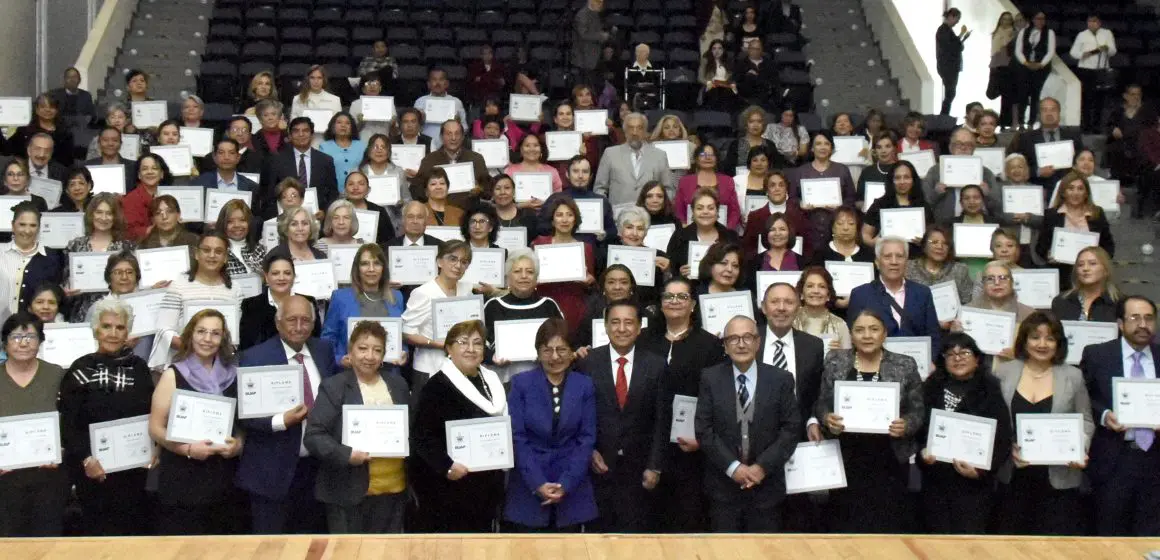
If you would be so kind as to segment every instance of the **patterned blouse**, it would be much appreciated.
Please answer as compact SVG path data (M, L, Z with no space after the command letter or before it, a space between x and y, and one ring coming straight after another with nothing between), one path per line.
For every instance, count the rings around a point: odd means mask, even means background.
M234 251L233 243L231 241L231 249L228 253L227 268L227 272L231 278L241 275L253 273L261 274L262 270L262 262L267 252L265 246L260 242L252 245L248 244L242 244L239 250L241 257L240 259Z
M94 252L91 241L91 236L87 235L75 238L68 243L65 250L66 253L77 252ZM137 247L136 243L130 240L124 239L111 242L105 251L109 252L134 251Z

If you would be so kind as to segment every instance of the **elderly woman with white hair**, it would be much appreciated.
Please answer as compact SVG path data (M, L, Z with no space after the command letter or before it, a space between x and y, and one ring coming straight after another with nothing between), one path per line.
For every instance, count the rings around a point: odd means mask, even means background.
M203 119L205 108L204 102L199 96L190 94L184 99L181 106L181 118L182 126L192 128L199 128L203 127Z
M338 245L361 245L365 242L362 237L355 237L359 232L359 220L352 202L345 199L338 199L331 203L327 211L322 227L323 238L318 239L315 245L316 249L325 253L329 253L328 247ZM375 238L369 241L374 242Z
M323 260L327 258L326 253L315 246L315 242L318 238L319 230L319 224L305 207L298 206L284 209L283 213L277 218L277 228L280 244L270 251L270 254L288 254L295 262L302 261Z
M539 264L534 252L527 248L517 248L509 251L505 265L508 293L488 300L484 307L484 317L488 341L490 361L496 371L506 384L514 374L535 368L535 360L523 361L512 361L505 357L495 353L495 322L502 321L559 318L563 317L562 311L553 299L539 295L536 291L539 271Z
M650 216L647 210L638 206L623 208L616 217L618 239L612 244L616 244L632 247L644 247L645 239L651 224ZM641 304L647 306L659 304L659 286L664 283L665 275L670 267L670 259L665 251L656 249L656 269L654 273L654 281L652 286L642 286L638 284L636 295Z
M115 296L110 296L93 303L89 319L97 345L97 352L77 358L61 380L59 410L61 417L64 466L69 470L81 508L81 521L78 527L87 536L147 535L150 527L142 515L150 509L145 487L147 468L137 468L110 473L91 452L90 425L149 414L154 381L145 360L134 354L129 337L134 319L132 307ZM153 444L145 440L141 448L130 451L144 461L150 461L154 456Z

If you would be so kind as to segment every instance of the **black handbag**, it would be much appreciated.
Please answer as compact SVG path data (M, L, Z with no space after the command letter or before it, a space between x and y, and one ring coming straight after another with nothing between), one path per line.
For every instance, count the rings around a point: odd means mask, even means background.
M1101 67L1093 71L1095 81L1094 86L1096 90L1105 92L1119 89L1118 81L1119 77L1119 73L1117 69L1110 67L1110 62L1105 51L1101 55L1102 62Z

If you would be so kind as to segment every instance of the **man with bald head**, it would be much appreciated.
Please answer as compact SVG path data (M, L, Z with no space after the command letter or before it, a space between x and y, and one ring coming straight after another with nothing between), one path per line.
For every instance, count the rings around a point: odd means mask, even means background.
M675 180L670 170L667 155L661 150L650 145L647 140L648 128L648 119L642 113L631 113L624 118L623 127L626 140L624 144L607 148L600 161L593 191L597 194L606 197L614 209L618 206L635 203L643 186L650 181L660 181L664 186L671 200L675 194Z
M710 499L710 519L713 532L741 532L764 533L780 532L782 526L781 505L785 498L784 466L794 453L801 433L801 416L795 394L793 376L786 370L761 362L757 358L762 338L753 319L737 315L726 324L723 337L729 361L702 371L695 418L695 432L705 459L705 491Z
M957 215L956 205L961 189L949 187L941 181L940 165L935 165L928 171L927 175L922 181L925 199L933 214L935 223L946 225L953 223ZM979 185L984 193L986 207L993 214L1002 210L1001 190L993 173L984 166L982 170L983 176L983 183ZM950 136L950 156L973 156L975 147L975 134L965 128L959 127Z
M326 528L324 508L314 499L314 484L318 466L317 460L309 456L302 444L303 425L322 379L336 374L334 349L330 342L311 336L317 318L314 306L304 297L295 295L289 297L277 310L275 319L278 335L244 351L239 359L239 367L279 366L295 372L302 377L303 402L280 414L269 417L240 420L247 431L245 458L240 459L235 484L249 493L253 528L255 534L308 533L322 533ZM239 378L239 391L251 391L247 379Z

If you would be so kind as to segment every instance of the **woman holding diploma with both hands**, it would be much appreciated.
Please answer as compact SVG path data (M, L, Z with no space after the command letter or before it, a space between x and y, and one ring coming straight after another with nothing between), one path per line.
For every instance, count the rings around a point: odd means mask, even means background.
M816 416L822 420L826 437L839 439L848 482L847 488L831 491L831 531L848 533L912 533L914 520L908 489L909 459L916 450L915 436L921 429L927 415L923 398L922 382L914 360L906 356L885 350L886 328L884 320L872 310L863 310L854 319L851 330L853 350L831 350L826 358ZM899 403L900 416L889 423L888 435L846 432L842 417L834 409L835 381L896 382L900 384Z
M506 393L497 374L481 366L486 349L486 338L482 321L464 321L450 328L445 342L448 358L443 360L437 371L418 393L412 429L412 452L409 464L411 477L419 503L420 527L423 532L490 532L504 494L504 471L496 470L472 473L467 466L452 459L447 453L446 422L458 420L502 417L508 413Z
M89 321L89 312L92 306L106 296L116 297L137 291L140 277L140 268L136 257L132 252L124 251L108 256L104 270L104 278L109 288L109 293L85 294L74 302L70 323L81 323ZM149 334L144 336L127 339L126 344L133 349L133 354L145 361L149 358L156 335ZM170 281L159 281L149 289L157 289L167 287Z
M719 196L714 189L701 189L692 196L692 222L686 226L679 226L670 238L666 252L670 259L670 269L682 276L689 277L692 271L689 261L689 242L715 243L723 241L732 244L740 243L737 233L718 223ZM653 219L653 224L658 223Z
M151 437L161 448L158 465L158 502L157 529L160 535L228 534L236 532L242 519L241 493L233 485L236 457L242 452L243 440L236 424L233 438L228 434L220 444L207 440L194 443L173 442L167 439L170 411L175 389L231 398L237 398L237 367L229 330L223 315L215 310L207 309L196 313L182 331L178 346L182 348L169 368L163 371L152 397L149 430Z
M494 325L496 321L563 318L563 314L555 301L537 293L539 261L531 249L521 247L508 252L505 267L508 292L501 296L490 299L484 304L484 319L491 349L492 365L503 380L510 380L514 374L536 367L534 362L519 361L513 362L501 356L495 355Z
M472 284L461 279L471 262L471 247L461 240L450 240L439 245L436 261L438 273L436 277L413 290L402 314L404 341L415 349L413 368L416 375L411 382L416 391L420 390L427 378L436 374L445 357L444 351L445 343L444 339L435 339L433 309L433 300L472 295Z
M194 253L194 259L187 276L182 276L171 282L161 303L156 320L158 329L149 361L151 367L157 367L171 362L170 353L175 350L189 352L187 337L178 335L180 329L188 329L183 323L188 302L211 302L239 306L241 299L225 269L226 254L228 250L228 240L221 232L211 231L201 235Z
M296 273L292 259L283 254L273 254L264 259L262 265L262 277L264 284L262 291L257 295L246 298L241 301L238 352L244 351L265 341L277 334L276 314L279 307L285 303L294 294L293 289ZM322 324L317 318L317 310L311 337L318 337L322 332ZM311 296L301 295L313 306L317 309L316 299Z
M326 504L328 527L331 533L402 533L406 501L407 478L403 458L370 457L369 453L343 444L343 405L406 405L410 392L396 365L383 366L387 335L380 323L360 320L351 332L346 372L323 380L307 423L303 443L312 455L320 461L315 493L320 502Z
M540 287L540 293L557 302L569 324L569 330L576 333L585 315L586 305L585 299L588 289L596 284L594 251L591 244L585 243L583 247L584 253L584 265L586 272L584 281L554 282ZM581 222L581 215L575 202L569 197L559 197L542 211L551 217L552 233L537 237L532 241L531 246L580 242L575 236Z
M1014 279L1010 265L1003 261L992 261L986 264L979 279L982 288L981 293L973 297L966 307L995 311L1002 311L1016 314L1016 326L1036 310L1017 301L1017 295L1014 285ZM1009 360L1014 358L1014 349L1008 348L996 355L997 358ZM952 322L951 330L962 332L962 326L959 320L955 318Z
M923 256L908 260L905 275L906 279L928 287L949 281L954 281L961 305L970 301L974 287L967 266L955 260L953 237L949 229L939 224L929 225L922 239ZM943 329L950 328L950 320L941 323Z
M907 208L922 208L924 213L924 225L928 227L934 223L932 211L925 201L921 180L913 164L907 161L899 161L887 172L884 195L875 200L866 211L861 233L863 243L871 247L875 244L882 230L881 210ZM911 253L920 253L920 237L911 239Z
M81 509L80 529L88 536L123 536L148 534L152 526L142 518L142 513L150 510L145 489L147 469L137 468L111 473L105 471L113 465L104 465L91 453L90 424L130 418L149 414L154 382L145 360L134 354L127 340L134 320L132 307L110 296L93 305L90 322L98 345L97 352L77 359L67 371L60 387L60 405L65 464L69 466ZM155 449L151 443L142 453L147 458L155 458Z
M1036 245L1036 252L1042 258L1060 271L1060 289L1065 290L1070 288L1073 265L1059 262L1052 255L1057 227L1070 232L1094 232L1099 234L1098 244L1109 256L1114 257L1115 244L1107 217L1101 208L1093 202L1089 181L1078 173L1073 171L1064 176L1061 181L1059 195L1050 208L1045 211L1041 232Z
M350 367L347 357L348 323L349 317L400 317L405 310L403 294L389 285L387 260L381 248L373 243L363 244L356 252L351 267L351 286L337 289L332 294L320 336L334 344L336 362L341 366ZM405 366L406 354L398 361L389 361L393 365Z

